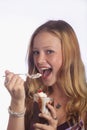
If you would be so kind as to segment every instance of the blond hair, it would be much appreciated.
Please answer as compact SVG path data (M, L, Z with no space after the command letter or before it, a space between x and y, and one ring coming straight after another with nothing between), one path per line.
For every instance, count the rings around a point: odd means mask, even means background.
M80 118L80 117L83 113L87 111L87 86L85 72L84 64L83 63L81 57L79 45L76 34L75 33L72 27L66 22L62 20L54 21L53 20L45 23L36 29L31 38L30 44L28 50L28 71L31 75L34 71L35 74L37 71L37 70L34 64L33 55L33 45L35 36L42 31L52 33L58 37L61 41L62 53L63 62L61 67L58 73L58 78L57 83L62 87L65 92L65 93L69 98L70 99L66 107L67 114L67 118L71 118L72 116L76 118ZM40 87L44 88L41 86L41 82L39 79L31 81L27 78L26 83L27 93L26 100L28 96L29 98L29 94L34 92Z

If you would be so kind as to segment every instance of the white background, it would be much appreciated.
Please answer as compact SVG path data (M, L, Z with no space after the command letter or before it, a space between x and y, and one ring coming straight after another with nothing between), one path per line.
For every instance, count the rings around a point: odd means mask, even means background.
M8 118L8 107L10 104L10 96L8 92L4 86L4 77L1 77L4 75L4 71L7 69L16 73L23 73L27 72L27 65L25 60L26 56L27 49L30 37L35 29L44 22L48 20L55 19L62 19L70 23L71 25L74 29L77 35L79 41L81 52L82 59L84 63L86 71L87 72L87 23L87 0L0 0L0 130L6 130L7 126Z

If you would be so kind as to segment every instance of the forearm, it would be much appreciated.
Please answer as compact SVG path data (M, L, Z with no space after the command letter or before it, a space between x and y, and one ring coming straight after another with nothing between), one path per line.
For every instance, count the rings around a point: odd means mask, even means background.
M24 125L24 118L25 112L26 108L25 110L25 106L24 102L21 102L17 104L15 102L14 104L12 100L11 105L12 106L10 106L8 111L9 113L9 119L8 126L7 130L25 130Z
M8 126L7 130L25 130L24 125L24 117L19 118L17 117L11 116L10 114L9 119Z
M19 75L15 74L14 73L7 70L6 72L5 70L5 86L9 92L11 96L11 104L9 108L9 118L7 130L25 130L24 126L24 122L25 108L25 94L24 81Z

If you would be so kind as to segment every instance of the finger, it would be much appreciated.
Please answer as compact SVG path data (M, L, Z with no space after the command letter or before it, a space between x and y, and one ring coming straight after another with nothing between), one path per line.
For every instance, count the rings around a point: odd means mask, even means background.
M39 113L39 117L44 118L49 121L53 119L52 116L44 113Z
M22 85L24 80L20 77L18 76L17 81L16 79L16 83L21 85L21 83Z
M23 82L22 78L18 76L18 75L11 72L9 72L6 74L5 85L9 91L12 91L12 89L15 90L20 87L23 83Z
M12 89L15 83L17 78L15 78L15 75L11 73L12 74L9 74L6 78L6 82L5 83L6 87L10 90Z
M5 71L5 75L9 74L10 72L11 71L7 70Z
M15 84L19 84L20 83L20 79L22 79L16 74L14 74L11 79L10 81L12 86L15 86Z
M48 128L50 127L49 126L45 124L36 123L32 126L36 129L45 130L49 130L47 129L52 130Z
M56 110L52 105L48 104L47 105L48 109L50 110L51 116L50 118L48 117L49 124L53 126L55 128L56 128L58 124L58 120Z
M47 106L50 111L51 115L53 118L54 119L58 118L57 117L56 114L57 116L56 110L52 105L48 103Z
M13 90L14 92L18 91L19 92L23 90L24 92L24 81L21 77L17 76L17 78L16 76L13 82Z
M13 73L7 70L5 72L5 76L6 78L10 78L11 74L13 74Z
M13 73L7 71L7 74L5 71L6 75L5 73L6 76L4 84L7 88L9 85L7 84L9 84L13 75Z
M39 117L44 118L49 122L49 124L57 126L56 125L58 124L58 120L56 116L56 118L54 118L50 115L48 115L44 113L40 113L39 116Z
M21 91L23 92L24 91L24 82L23 79L17 75L15 75L12 78L9 85L10 86L10 91L12 91L12 93L19 92L20 93ZM23 90L23 91L22 91Z

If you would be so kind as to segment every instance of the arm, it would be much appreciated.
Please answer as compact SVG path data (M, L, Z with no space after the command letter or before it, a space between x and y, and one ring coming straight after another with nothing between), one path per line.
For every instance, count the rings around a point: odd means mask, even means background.
M9 119L8 126L7 130L25 130L24 125L24 119L25 107L24 103L20 102L22 103L17 104L13 104L13 103L12 101L10 108L11 111L14 112L19 113L23 113L21 117L20 115L19 118L16 114L16 116L11 114L9 114ZM16 106L15 107L15 105L16 105Z
M14 74L14 73L7 71L5 72L6 76L5 81L5 85L11 96L11 102L10 109L14 114L14 112L18 113L22 113L25 112L25 94L24 85L24 81L19 76ZM9 114L9 118L7 130L25 130L24 121L24 115L17 117L19 116L14 116L13 114Z

